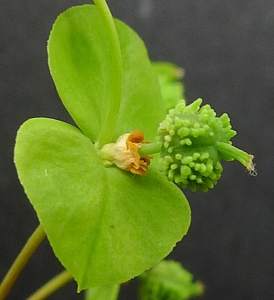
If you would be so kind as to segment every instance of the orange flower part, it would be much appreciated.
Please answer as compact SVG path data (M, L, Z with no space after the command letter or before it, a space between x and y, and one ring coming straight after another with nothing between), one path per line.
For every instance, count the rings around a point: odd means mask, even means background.
M135 174L143 176L148 172L148 167L150 163L151 155L147 156L141 157L138 151L142 144L144 144L144 134L140 131L136 130L131 133L127 133L120 136L115 143L107 144L100 150L99 154L103 160L104 166L110 166L114 164L119 168L124 170L129 171Z
M144 140L144 136L143 132L136 130L129 135L126 143L127 147L132 154L135 159L135 160L131 162L130 170L133 174L137 174L142 176L146 174L148 171L148 167L150 163L151 156L147 156L141 157L140 156L138 152L138 148L140 148L143 140Z

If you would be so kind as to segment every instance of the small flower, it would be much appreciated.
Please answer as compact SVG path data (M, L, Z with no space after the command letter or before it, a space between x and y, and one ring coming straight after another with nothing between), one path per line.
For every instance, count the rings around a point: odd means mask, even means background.
M144 156L140 156L138 151L142 144L143 144L144 136L143 132L136 130L131 133L127 133L120 136L115 143L106 144L99 150L99 155L103 160L104 166L110 166L114 164L119 168L126 171L130 171L131 173L136 174L143 176L148 172L148 167L150 163L151 155Z

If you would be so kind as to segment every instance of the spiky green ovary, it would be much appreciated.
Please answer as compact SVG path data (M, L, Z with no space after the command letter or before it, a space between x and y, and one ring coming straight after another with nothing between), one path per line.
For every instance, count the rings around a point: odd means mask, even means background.
M231 129L230 120L227 114L224 114L220 117L216 117L216 113L209 105L205 105L200 108L202 100L198 99L186 107L185 101L179 102L175 108L170 110L166 118L160 125L158 129L159 138L162 143L161 156L161 169L168 179L183 187L189 187L193 192L200 188L203 192L214 187L221 175L223 169L220 160L233 160L233 158L225 153L220 152L220 147L216 148L219 143L225 143L231 145L230 139L237 134Z
M193 282L193 278L192 274L182 267L180 263L170 260L163 260L155 267L139 276L140 280L139 296L141 300L183 300L191 298L202 294L204 289L202 283L198 282Z

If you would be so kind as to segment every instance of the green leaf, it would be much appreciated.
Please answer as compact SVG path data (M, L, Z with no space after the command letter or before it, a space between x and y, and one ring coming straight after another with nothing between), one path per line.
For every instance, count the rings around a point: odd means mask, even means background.
M147 175L143 177L134 175L114 167L105 168L99 158L93 143L76 128L60 121L49 119L38 118L26 121L19 129L15 147L15 162L20 180L24 187L25 191L34 207L56 255L64 266L72 275L78 283L79 290L94 286L114 284L124 282L148 269L163 259L182 238L187 232L190 221L190 210L187 200L180 190L157 170L152 167Z
M87 136L92 140L96 140L106 117L108 110L109 102L117 102L115 88L112 84L113 77L115 78L117 70L113 67L112 54L114 50L109 38L109 33L96 7L88 5L89 6L74 7L61 14L54 23L48 42L49 67L56 86L57 90L64 105L76 123Z
M109 125L109 130L114 132L113 141L121 134L136 129L146 132L146 139L150 140L154 139L158 124L165 116L164 104L160 94L158 82L148 57L146 49L142 41L134 31L120 21L115 21L121 46L123 74L122 87L122 99L118 99L115 87L112 83L117 74L117 70L113 68L112 55L114 50L109 41L110 36L96 7L92 5L85 5L68 9L58 17L51 32L48 44L49 64L52 76L61 99L63 103L80 129L93 141L97 141L104 124L111 103L117 103L121 100L121 107L116 119L116 124Z
M123 71L123 83L121 107L118 120L117 121L117 128L116 137L117 137L126 132L130 132L134 130L142 130L145 134L145 139L149 141L154 141L159 123L163 120L166 114L165 109L165 105L161 95L159 86L158 79L149 59L146 48L143 42L133 30L120 21L116 20L116 25L120 41L122 55Z
M184 70L177 66L171 63L167 62L154 62L153 67L157 74L161 90L161 93L165 103L166 109L166 113L170 109L175 107L180 100L184 99L184 87L181 81L184 74Z

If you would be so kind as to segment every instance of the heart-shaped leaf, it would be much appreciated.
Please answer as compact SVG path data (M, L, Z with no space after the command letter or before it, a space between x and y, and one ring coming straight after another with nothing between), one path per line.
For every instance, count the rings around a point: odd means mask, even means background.
M166 256L187 231L190 221L190 211L188 203L181 191L157 170L152 167L147 175L143 177L134 175L123 171L115 167L105 168L99 158L93 143L75 127L59 121L50 119L37 118L26 121L19 129L16 141L15 152L15 161L19 176L27 194L36 211L56 255L64 266L77 281L79 290L94 286L113 284L126 281L154 265Z

